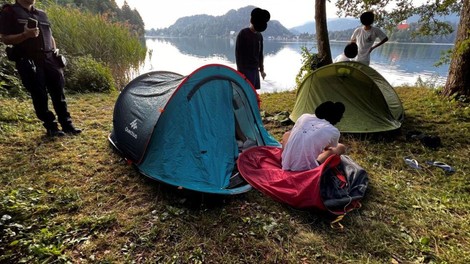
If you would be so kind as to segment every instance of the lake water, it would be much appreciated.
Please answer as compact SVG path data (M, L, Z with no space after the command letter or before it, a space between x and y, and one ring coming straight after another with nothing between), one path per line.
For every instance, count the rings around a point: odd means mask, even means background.
M227 39L199 38L195 39L181 38L147 38L146 44L149 51L145 62L135 75L139 75L151 71L172 71L186 76L201 66L212 63L227 65L236 69L234 50L235 46L235 39ZM441 53L451 48L453 45L437 44L423 44L387 43L372 52L370 66L382 74L393 87L406 84L414 85L418 79L439 85L444 84L447 77L449 64L435 68L434 64L439 60ZM265 40L264 45L266 78L261 83L260 93L267 92L275 92L295 89L295 78L301 66L301 47L305 47L316 53L315 42L292 42L269 40ZM330 42L333 58L342 53L346 42Z

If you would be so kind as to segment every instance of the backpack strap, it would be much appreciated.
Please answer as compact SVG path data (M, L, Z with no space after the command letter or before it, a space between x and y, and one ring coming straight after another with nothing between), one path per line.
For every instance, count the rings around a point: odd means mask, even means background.
M344 230L344 226L341 223L341 222L345 216L345 214L341 214L343 215L338 215L334 220L330 222L330 227L333 229L337 230L342 231Z

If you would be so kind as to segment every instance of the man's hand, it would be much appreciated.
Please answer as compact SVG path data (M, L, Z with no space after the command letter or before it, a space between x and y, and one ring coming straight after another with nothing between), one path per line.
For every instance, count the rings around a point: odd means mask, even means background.
M265 79L266 75L267 74L263 71L260 72L260 73L263 80Z
M22 34L25 36L25 39L33 38L38 37L39 33L39 29L38 27L34 28L28 28L25 24L24 31Z

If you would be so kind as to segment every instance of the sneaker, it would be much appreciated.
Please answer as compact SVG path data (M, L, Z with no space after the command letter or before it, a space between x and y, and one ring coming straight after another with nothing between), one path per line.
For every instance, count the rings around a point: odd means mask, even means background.
M62 130L63 132L64 133L76 135L81 133L82 131L82 130L75 127L74 126L73 124L69 124L65 126L64 126Z
M56 128L52 129L47 129L47 132L46 133L48 137L61 137L65 135L65 133Z

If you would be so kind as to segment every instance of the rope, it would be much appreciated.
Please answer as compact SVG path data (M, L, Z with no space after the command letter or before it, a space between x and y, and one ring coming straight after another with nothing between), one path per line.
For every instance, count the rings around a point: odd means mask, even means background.
M345 215L345 214L341 215L340 215L334 220L330 223L330 227L335 230L343 231L344 230L344 226L339 222L342 221Z

